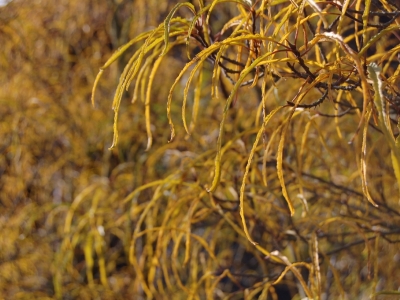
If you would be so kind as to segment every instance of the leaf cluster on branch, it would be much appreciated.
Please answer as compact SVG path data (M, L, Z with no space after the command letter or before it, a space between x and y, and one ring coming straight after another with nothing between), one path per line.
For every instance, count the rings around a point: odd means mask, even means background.
M215 151L212 143L204 154L196 153L182 169L155 183L157 189L140 216L131 245L130 260L136 269L143 270L134 256L140 254L135 246L143 235L150 235L151 230L159 231L155 256L160 265L150 267L144 291L150 297L165 284L156 281L164 277L169 290L169 269L164 246L174 242L173 259L178 260L178 250L185 237L186 252L182 267L193 260L190 253L194 250L191 240L197 240L212 259L215 248L209 249L207 238L201 239L192 232L201 218L212 218L206 211L221 216L218 226L229 225L239 236L247 238L254 248L244 247L260 260L262 255L272 262L286 266L280 276L262 275L263 280L255 280L251 288L245 289L251 296L273 294L273 288L290 270L299 283L299 294L310 298L321 297L323 283L330 286L327 278L321 279L321 257L327 257L361 243L366 243L369 261L371 250L368 242L374 239L378 248L378 238L364 231L368 217L361 222L336 212L322 218L321 198L328 199L337 193L344 199L335 201L351 206L356 196L356 207L348 207L350 215L365 205L358 201L365 197L374 206L397 216L398 195L385 196L386 182L376 188L368 178L376 148L369 151L367 145L371 142L370 127L382 134L391 156L391 175L400 187L400 150L398 140L399 99L400 7L393 1L284 1L214 0L209 3L199 0L196 5L189 2L179 3L173 7L163 23L153 30L143 33L122 47L105 63L95 81L92 97L94 105L95 90L103 71L134 45L141 43L126 65L119 82L112 105L115 114L113 148L118 142L118 116L124 92L134 85L132 103L141 98L144 104L149 151L153 141L152 124L158 125L151 113L152 88L159 83L156 78L164 60L178 51L186 52L187 62L174 81L166 98L166 112L170 130L170 143L176 138L172 103L182 99L181 119L188 139L198 140L196 131L210 116L210 107L221 107L218 114L219 124ZM310 256L304 261L292 262L279 251L271 251L268 240L271 212L278 214L286 213L284 208L273 205L274 209L260 208L280 194L284 197L294 221L293 235L309 245ZM319 239L330 239L322 228L333 222L338 222L362 232L363 240L321 252ZM158 229L142 229L142 224L152 210L158 210L161 195L167 191L174 196L167 201L176 202ZM173 276L179 287L189 295L197 295L203 283L208 296L215 292L217 285L209 283L211 273L205 272L197 281L183 282L172 262ZM356 170L353 174L362 183L351 187L336 182L345 165ZM170 226L174 209L182 210L185 202L188 207L185 230ZM242 290L241 285L230 267L218 273L217 282L227 277ZM237 14L229 19L219 18L224 6L237 7ZM380 230L378 235L390 244L398 242L388 237L397 230L387 228L388 235ZM353 143L351 164L342 152ZM184 187L195 190L196 196L175 191ZM246 104L247 95L254 91L258 101ZM176 17L181 8L190 11L190 17ZM341 287L339 276L328 261L325 267L335 273L335 279ZM213 159L215 165L212 172L198 165L208 166ZM195 179L185 180L186 172L195 172ZM221 189L227 189L230 196L220 197ZM306 223L305 216L315 220L314 226ZM366 206L361 214L374 214ZM302 210L302 218L296 219L296 210ZM313 206L317 211L311 214L309 205L315 201ZM188 106L193 108L189 122ZM218 242L212 239L212 247L218 247ZM307 276L300 272L301 267L307 270ZM239 115L244 106L248 111ZM216 129L207 126L209 133ZM325 154L319 153L321 144ZM313 127L317 134L310 134ZM313 139L319 139L318 147ZM340 287L342 297L345 289ZM329 175L321 175L327 170ZM344 155L347 163L342 162Z
M0 295L8 299L58 298L58 299L358 299L398 295L400 254L399 165L399 4L394 0L342 1L283 0L200 0L178 3L174 1L14 0L0 10L0 41L3 47L0 57L0 115L0 176ZM114 129L110 125L109 99L113 97ZM94 111L89 102L90 94L97 107ZM113 132L112 150L107 149ZM96 80L97 67L104 63Z

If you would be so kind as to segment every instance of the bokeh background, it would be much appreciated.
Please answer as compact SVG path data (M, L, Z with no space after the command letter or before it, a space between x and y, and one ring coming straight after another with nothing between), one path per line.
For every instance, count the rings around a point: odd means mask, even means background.
M91 106L90 99L94 79L100 67L118 47L139 33L156 25L164 16L157 11L167 11L168 1L88 1L16 0L0 8L0 42L2 46L0 57L0 133L1 137L0 148L0 229L0 299L29 299L53 297L55 293L54 276L64 267L56 261L64 235L64 225L66 213L74 198L86 188L95 185L101 185L107 194L115 200L133 187L133 175L119 179L117 167L134 169L133 162L143 155L147 138L142 134L143 124L141 116L126 108L121 116L123 136L118 150L108 151L112 138L112 119L111 100L123 63L115 64L107 73L99 88L96 109ZM75 274L63 282L68 291L73 291L85 285ZM65 299L92 298L81 291L63 293ZM129 275L125 281L115 280L117 285L129 284ZM78 251L76 260L81 260L84 252ZM104 294L96 297L107 298ZM158 12L152 15L148 11Z

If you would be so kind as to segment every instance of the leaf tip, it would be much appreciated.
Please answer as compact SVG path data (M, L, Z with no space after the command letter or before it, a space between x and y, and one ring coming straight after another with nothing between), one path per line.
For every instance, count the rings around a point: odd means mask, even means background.
M168 143L171 143L173 140L175 136L175 130L173 125L171 121L170 125L170 129L171 133L170 138L168 141Z

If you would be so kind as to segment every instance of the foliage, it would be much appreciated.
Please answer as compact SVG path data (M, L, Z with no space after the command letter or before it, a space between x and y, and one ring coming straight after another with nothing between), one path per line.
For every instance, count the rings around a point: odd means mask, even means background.
M393 1L319 2L309 1L247 1L243 0L173 3L114 1L99 3L92 1L27 2L14 0L1 16L2 44L6 45L0 61L6 74L1 73L2 128L1 195L1 292L9 298L37 297L118 299L134 295L136 299L163 299L169 296L179 299L301 299L350 299L395 294L400 284L397 269L399 258L400 213L399 209L400 153L398 148L399 82L399 9ZM110 141L108 103L120 69L122 73L114 97L114 137L110 152L105 145ZM94 67L106 56L110 57L95 78ZM128 9L145 18L129 20ZM97 109L92 111L88 103L94 81L92 100ZM112 54L110 50L131 39Z

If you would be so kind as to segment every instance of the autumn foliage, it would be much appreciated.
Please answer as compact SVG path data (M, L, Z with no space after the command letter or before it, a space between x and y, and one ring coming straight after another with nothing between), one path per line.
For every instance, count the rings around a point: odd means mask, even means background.
M4 50L0 53L1 148L0 165L0 294L7 299L285 299L396 299L399 293L400 231L400 148L398 119L400 111L400 6L394 1L345 1L225 0L181 2L169 1L15 0L0 9L0 40Z

